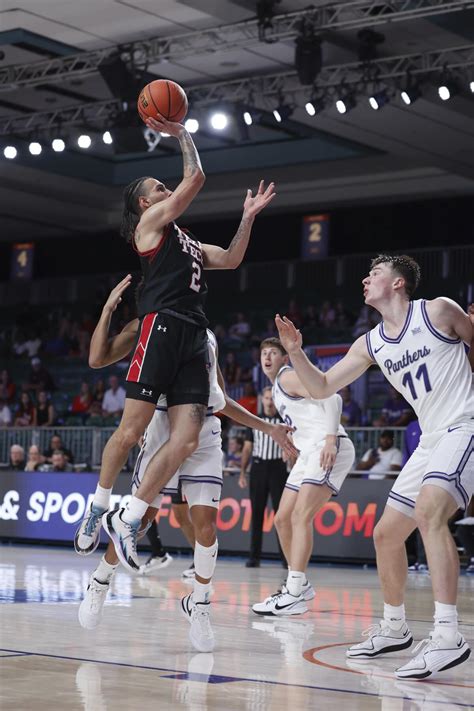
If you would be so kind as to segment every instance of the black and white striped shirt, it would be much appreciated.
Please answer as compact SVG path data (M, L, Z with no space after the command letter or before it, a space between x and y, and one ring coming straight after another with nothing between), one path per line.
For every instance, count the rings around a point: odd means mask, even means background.
M254 430L248 429L245 436L246 440L253 442L253 459L270 460L281 459L282 455L282 450L274 441L270 436L258 430ZM279 416L270 417L265 415L261 415L261 419L272 424L277 424L282 422Z

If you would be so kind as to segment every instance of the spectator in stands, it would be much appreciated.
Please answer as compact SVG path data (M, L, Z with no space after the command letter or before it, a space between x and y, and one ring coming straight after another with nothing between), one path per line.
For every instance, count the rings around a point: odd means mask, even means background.
M271 337L278 337L278 332L273 318L267 320L264 329L258 335L256 339L256 343L260 344L261 341Z
M358 404L353 400L350 386L347 386L338 391L343 401L341 420L342 425L351 427L356 426L360 426L361 422L361 410Z
M319 327L319 314L317 309L314 304L306 307L304 315L303 328L307 330L308 329L315 329Z
M407 570L415 572L426 572L428 569L426 555L422 538L417 528L409 537L406 542L407 546L407 552L413 551L415 560L411 566ZM421 434L421 430L419 425L419 421L416 419L409 423L405 431L403 451L403 460L402 465L404 466L418 446Z
M120 418L124 409L126 396L125 389L119 385L119 381L117 376L113 375L109 379L109 389L105 392L102 403L103 416L110 418Z
M303 317L302 312L300 308L297 303L295 298L291 298L289 302L288 306L285 313L289 319L293 321L293 322L297 328L301 328L303 323Z
M28 452L28 459L25 467L25 471L38 471L40 467L44 464L45 460L44 456L41 453L37 445L30 445Z
M364 334L380 322L381 318L380 314L370 306L366 305L363 305L360 311L352 332L352 336L356 338Z
M85 381L81 384L80 393L73 398L71 410L72 414L82 415L84 420L88 414L93 401L93 398L90 387L88 382Z
M228 333L229 337L239 342L244 343L246 342L250 334L251 329L250 325L245 316L241 311L236 314L236 320L230 327Z
M34 426L36 423L36 410L33 404L33 402L28 392L23 392L20 398L20 402L15 413L14 427L25 427Z
M52 455L51 462L52 466L51 471L56 472L69 472L74 470L70 463L65 456L64 451L60 450L55 450Z
M229 387L239 384L240 381L241 369L236 360L235 353L231 351L226 354L226 356L222 372L226 385Z
M0 427L9 427L12 423L12 415L10 407L9 407L5 398L0 396Z
M389 386L389 396L383 406L380 417L373 422L374 427L398 426L405 427L415 416L413 411L409 405L404 399L400 393L391 386Z
M46 391L40 390L37 397L36 416L35 426L42 427L49 427L53 425L55 420L55 410Z
M247 382L244 386L244 395L239 399L237 401L239 404L253 414L257 416L258 404L258 400L256 392L253 383Z
M240 472L241 466L242 452L244 441L241 436L235 436L229 438L225 465L227 469L235 470L235 473Z
M390 430L384 430L380 435L378 448L367 450L355 468L359 471L369 471L368 479L383 479L387 473L400 471L402 466L402 453L398 448L394 447L394 433Z
M346 309L342 301L340 299L335 306L335 319L334 324L336 327L341 329L349 327L353 320L353 318L349 312Z
M28 390L32 390L37 393L41 390L49 392L53 392L56 388L52 377L48 370L42 365L40 358L35 357L31 359L31 368L27 385L24 388Z
M18 471L23 471L25 467L25 451L23 447L18 444L13 444L10 449L10 460L9 465L10 469Z
M334 325L336 313L334 308L329 301L325 301L322 305L320 310L319 317L321 326L328 329L332 328Z
M21 342L16 342L13 347L14 353L17 355L21 355L26 354L30 358L37 356L42 344L42 342L37 333L35 335L31 335L27 338Z
M100 379L95 383L92 395L93 395L93 402L98 402L101 406L102 404L105 393L105 385L103 379Z
M12 403L15 397L16 391L16 385L12 382L10 378L9 373L6 369L3 369L0 374L0 397L4 398L8 404Z
M62 451L70 464L74 463L74 457L72 452L67 448L63 445L62 438L56 434L51 436L49 447L45 450L43 454L47 463L52 463L52 456L55 451Z

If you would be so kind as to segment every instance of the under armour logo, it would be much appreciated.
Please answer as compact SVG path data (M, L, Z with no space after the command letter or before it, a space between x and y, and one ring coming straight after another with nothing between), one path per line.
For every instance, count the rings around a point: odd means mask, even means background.
M153 393L152 389L151 391L150 389L149 391L143 388L141 392L142 395L145 395L151 397Z
M417 327L413 329L411 329L412 335L416 335L421 334L422 330L421 327Z
M168 331L166 326L158 325L157 330L158 331L162 330L164 332Z

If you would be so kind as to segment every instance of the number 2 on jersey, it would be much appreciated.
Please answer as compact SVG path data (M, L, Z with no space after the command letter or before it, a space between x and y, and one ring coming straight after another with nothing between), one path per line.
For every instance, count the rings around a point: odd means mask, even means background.
M419 381L422 377L426 392L429 392L433 389L430 383L426 364L420 365L415 374L415 378ZM407 372L403 377L402 381L402 385L409 388L412 397L415 401L418 397L414 384L411 372Z
M199 293L201 288L200 280L202 271L200 265L194 261L192 262L193 272L190 285L191 289Z

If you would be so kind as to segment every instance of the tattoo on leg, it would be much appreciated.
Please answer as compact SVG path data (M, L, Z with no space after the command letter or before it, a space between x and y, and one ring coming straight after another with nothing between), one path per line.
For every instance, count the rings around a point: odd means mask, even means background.
M204 422L205 417L207 408L201 404L193 404L191 408L191 419L198 423L202 426Z

